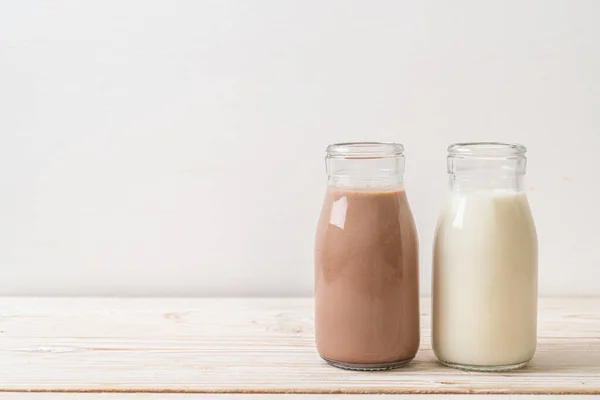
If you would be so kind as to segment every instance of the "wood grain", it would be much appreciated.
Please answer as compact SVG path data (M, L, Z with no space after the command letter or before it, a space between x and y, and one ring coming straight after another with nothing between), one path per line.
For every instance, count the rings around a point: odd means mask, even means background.
M540 307L539 346L531 366L519 371L499 374L464 372L446 368L436 362L429 344L429 303L426 299L422 305L423 342L421 350L411 365L401 369L377 373L344 371L326 365L318 356L313 345L312 301L308 299L218 299L2 298L0 304L0 391L81 392L236 393L364 393L496 394L600 394L600 299L541 299Z
M495 400L600 400L600 395L565 395L561 396L549 395L538 395L533 399L531 395L451 395L428 394L422 395L404 395L400 394L392 395L366 394L355 395L351 394L332 395L328 394L251 394L209 393L197 394L189 393L167 394L137 393L40 393L6 392L0 394L0 400L287 400L329 400L333 399L350 400L469 400L475 399Z

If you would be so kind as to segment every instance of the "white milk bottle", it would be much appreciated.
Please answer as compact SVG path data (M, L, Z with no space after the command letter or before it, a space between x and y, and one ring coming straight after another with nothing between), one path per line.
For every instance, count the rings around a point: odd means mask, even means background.
M433 276L432 343L435 354L442 363L450 367L481 371L503 371L524 367L533 357L536 345L537 307L537 236L527 197L523 189L523 178L526 168L526 147L519 145L496 143L460 143L448 147L448 171L450 175L450 189L438 222L434 246Z

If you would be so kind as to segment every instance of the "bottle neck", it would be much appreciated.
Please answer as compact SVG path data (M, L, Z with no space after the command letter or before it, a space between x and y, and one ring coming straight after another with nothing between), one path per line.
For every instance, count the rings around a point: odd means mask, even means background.
M366 188L403 187L404 157L400 155L391 157L368 157L362 158L326 157L326 164L328 176L328 184L332 186L361 189Z
M524 182L523 175L497 176L486 174L467 175L455 174L449 174L449 188L453 191L478 191L501 192L520 192L524 190Z
M450 177L449 184L451 190L462 191L516 192L523 191L527 160L524 153L504 155L495 153L502 151L513 151L512 147L506 147L500 144L493 144L493 150L487 149L485 144L472 146L485 146L478 150L482 154L459 154L456 150L448 156L447 161L448 172ZM451 149L459 147L465 153L467 145L453 145ZM470 149L471 153L477 150Z

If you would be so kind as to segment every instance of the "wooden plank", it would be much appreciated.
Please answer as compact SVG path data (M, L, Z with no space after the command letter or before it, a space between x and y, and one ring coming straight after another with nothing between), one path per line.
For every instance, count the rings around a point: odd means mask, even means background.
M515 372L498 374L463 372L443 367L436 362L429 345L429 302L425 300L422 307L423 342L421 350L412 364L402 369L375 373L343 371L329 366L320 360L313 346L312 300L307 299L222 299L3 298L0 303L0 391L144 392L177 393L430 393L483 394L600 394L600 299L545 299L540 302L540 324L538 353L528 368Z
M336 395L324 394L227 394L223 393L185 394L120 393L34 393L12 392L10 393L0 393L0 400L271 400L329 400L333 398L343 400L470 400L476 398L472 395L405 395L399 394L395 395L363 394L359 395L345 394ZM563 396L551 395L537 395L534 400L600 400L600 395L567 395ZM476 400L532 400L531 395L477 395Z

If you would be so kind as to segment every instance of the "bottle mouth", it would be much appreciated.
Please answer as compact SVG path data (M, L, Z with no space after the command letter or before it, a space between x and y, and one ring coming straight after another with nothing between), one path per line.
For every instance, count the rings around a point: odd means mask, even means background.
M448 147L448 153L450 157L469 158L469 157L478 158L516 158L523 157L527 151L526 147L520 144L514 144L498 142L470 142L466 143L459 143L453 144Z
M395 157L403 155L404 149L402 144L386 142L349 142L345 143L338 143L330 145L326 149L328 157L333 158L337 157L346 158L362 159L373 158L378 158Z

